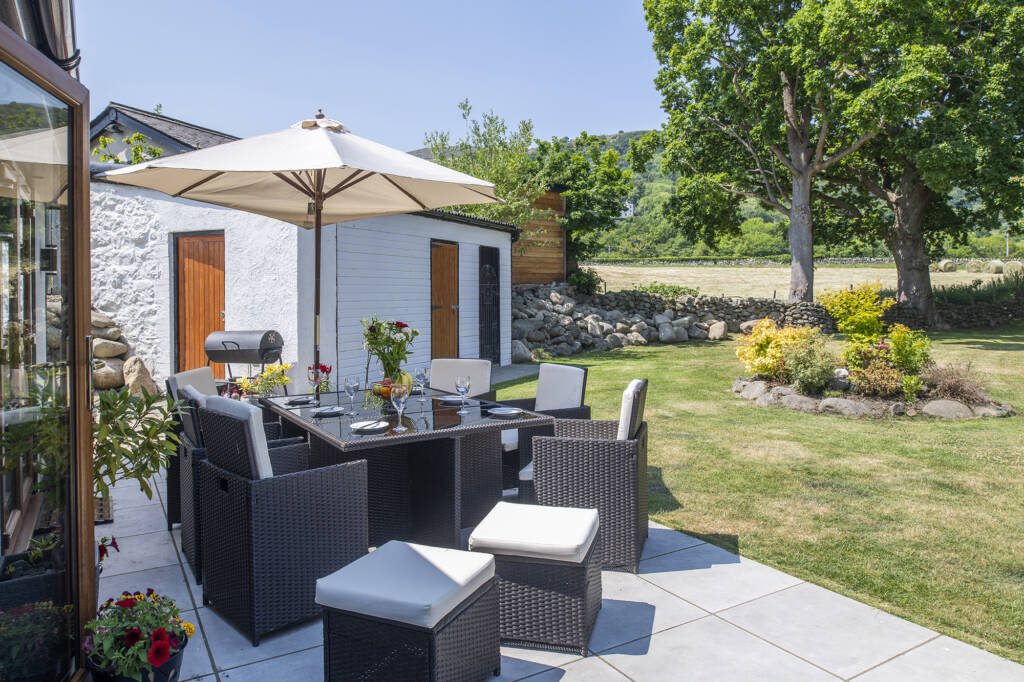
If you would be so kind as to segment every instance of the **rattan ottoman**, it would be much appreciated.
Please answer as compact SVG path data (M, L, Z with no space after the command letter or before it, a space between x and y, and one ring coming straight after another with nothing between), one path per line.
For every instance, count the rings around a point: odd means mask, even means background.
M500 674L500 644L498 620L498 600L493 557L486 554L391 541L317 582L316 601L323 608L324 630L324 679L329 681L368 680L437 680L478 681Z
M586 655L589 639L602 603L600 538L597 510L530 505L499 502L469 537L469 549L474 552L485 552L494 555L498 584L501 638L503 644L541 648Z

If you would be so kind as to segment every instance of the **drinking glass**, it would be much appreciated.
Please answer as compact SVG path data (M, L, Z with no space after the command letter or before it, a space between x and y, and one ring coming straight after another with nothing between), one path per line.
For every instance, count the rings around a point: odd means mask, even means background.
M470 376L466 375L460 375L456 377L455 387L461 398L461 409L456 413L460 415L465 415L469 414L466 404L466 396L470 390L471 380Z
M360 387L360 379L356 376L351 376L344 379L344 389L350 400L350 414L354 415L358 413L354 410L354 398Z
M425 402L425 394L428 371L425 367L419 367L415 373L414 380L415 384L419 391L419 395L418 402L422 403Z
M403 433L409 429L402 425L402 418L409 392L409 388L405 385L398 384L391 387L390 392L390 397L392 404L397 412L397 425L391 430L396 433Z

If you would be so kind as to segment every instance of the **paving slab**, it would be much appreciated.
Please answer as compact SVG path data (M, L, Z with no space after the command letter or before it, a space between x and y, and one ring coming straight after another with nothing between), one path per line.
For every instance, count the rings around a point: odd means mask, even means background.
M710 612L719 611L800 583L801 580L749 559L742 557L710 544L703 544L649 559L640 563L640 575L646 580Z
M566 653L515 647L501 646L501 677L492 677L491 680L520 680L581 659L579 655Z
M641 560L647 559L703 544L704 541L674 530L653 523L649 525L648 534L641 556Z
M120 552L111 552L103 562L101 578L132 572L179 564L179 560L169 532L165 530L125 538L119 541ZM98 537L103 537L99 530L103 526L97 526Z
M591 651L599 652L708 615L705 611L632 574L620 572L604 571L602 575L603 602L589 644Z
M760 682L815 682L821 680L836 681L836 677L714 616L703 618L602 653L601 658L632 679L650 681L720 682L726 680L756 680Z
M815 585L803 583L796 586L721 612L720 617L801 657L844 678L849 678L936 637L938 633Z
M539 373L539 364L535 363L524 363L502 366L492 366L491 381L492 385L494 385L519 378L535 376Z
M180 679L185 680L202 677L213 673L213 666L203 633L197 621L195 610L187 610L180 613L183 621L193 623L196 627L194 635L188 642L182 664Z
M122 509L118 505L118 501L115 497L114 518L113 523L99 525L94 528L97 538L104 536L113 536L119 539L130 536L160 531L166 531L166 515L160 502Z
M174 600L181 610L190 610L196 608L179 564L175 564L157 568L108 576L105 571L99 582L98 604L109 597L116 597L126 590L130 592L139 591L144 592L149 588Z
M322 619L316 618L304 623L261 637L259 646L254 647L248 637L222 618L211 607L200 607L197 616L202 620L206 637L213 655L216 670L221 671L300 651L322 645L323 641Z
M946 636L940 636L871 670L854 678L858 682L932 682L939 679L945 682L1024 682L1024 666Z
M559 668L552 669L533 677L529 678L530 682L568 682L572 681L617 682L623 682L629 679L616 670L606 662L596 657L588 657Z
M314 648L273 658L267 660L221 672L219 677L223 680L235 680L239 682L281 682L285 680L305 681L322 680L324 673L323 649L321 645Z

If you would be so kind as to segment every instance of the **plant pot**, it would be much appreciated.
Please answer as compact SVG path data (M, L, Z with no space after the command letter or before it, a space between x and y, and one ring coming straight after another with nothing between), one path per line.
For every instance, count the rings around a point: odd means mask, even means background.
M0 580L0 610L7 610L16 606L43 601L51 601L55 604L65 604L65 570L62 566L54 569L48 569L41 573L7 580ZM19 560L27 561L28 552L4 556L0 566L0 576L6 576L8 566ZM43 560L54 560L53 550L45 550Z
M162 666L152 669L145 669L141 671L142 682L175 682L179 679L183 656L187 647L188 639L186 639L177 653L173 654ZM92 674L92 682L134 682L132 678L101 670L87 657L86 664Z

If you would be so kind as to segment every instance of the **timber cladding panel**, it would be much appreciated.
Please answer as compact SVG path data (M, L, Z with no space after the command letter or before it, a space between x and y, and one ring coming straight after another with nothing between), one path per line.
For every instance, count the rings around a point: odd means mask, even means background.
M512 284L545 284L555 281L565 281L565 233L556 220L565 214L565 199L556 191L548 191L535 202L534 207L541 209L547 209L552 212L548 218L534 222L522 227L522 235L519 241L512 245L511 267L512 267Z

